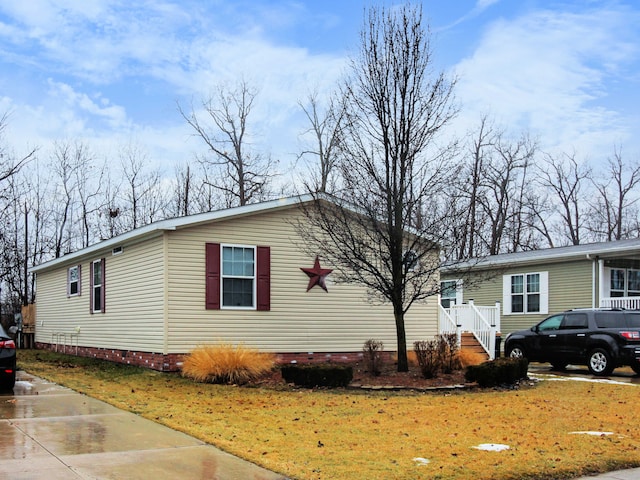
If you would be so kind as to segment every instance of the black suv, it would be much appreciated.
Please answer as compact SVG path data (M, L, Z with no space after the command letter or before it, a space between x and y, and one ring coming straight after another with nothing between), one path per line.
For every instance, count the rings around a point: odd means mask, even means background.
M569 364L587 365L593 375L609 375L615 368L628 365L640 376L640 310L621 310L585 309L573 310L550 316L530 329L510 333L505 340L505 355L513 357L525 357L530 361L551 363L555 369L563 369Z

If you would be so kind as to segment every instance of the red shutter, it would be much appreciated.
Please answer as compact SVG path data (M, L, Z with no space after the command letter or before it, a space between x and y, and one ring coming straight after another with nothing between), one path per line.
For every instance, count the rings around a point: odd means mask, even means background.
M78 265L78 295L79 297L82 293L82 265Z
M258 311L270 311L270 247L262 246L257 246L257 253L257 301L256 303Z
M205 266L206 272L205 287L206 309L220 309L220 244L216 243L206 243L205 248Z
M94 314L94 298L93 300L94 292L94 287L93 262L89 262L89 276L90 282L89 289L90 287L88 298L89 296L90 310L90 314Z
M105 269L106 262L104 257L100 261L101 275L102 279L101 294L101 313L105 313L106 309L105 301L106 299L106 267Z

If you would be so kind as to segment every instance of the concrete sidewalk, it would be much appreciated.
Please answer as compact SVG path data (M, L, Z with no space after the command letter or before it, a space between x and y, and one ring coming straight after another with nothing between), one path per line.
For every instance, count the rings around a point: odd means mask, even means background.
M196 439L73 391L18 371L18 380L13 394L0 395L0 478L27 480L88 479L204 479L233 480L242 479L265 480L283 480L283 477L221 451Z

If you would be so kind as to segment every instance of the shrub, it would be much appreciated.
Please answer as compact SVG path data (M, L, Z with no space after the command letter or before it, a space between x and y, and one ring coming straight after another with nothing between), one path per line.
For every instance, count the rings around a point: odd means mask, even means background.
M414 342L414 350L419 367L424 378L436 378L440 365L440 358L438 352L438 343L435 339L428 341L418 341Z
M281 372L284 380L289 383L308 388L323 387L346 387L351 381L353 377L353 367L344 365L318 364L306 364L300 365L296 364L281 366Z
M448 375L461 367L458 355L459 348L456 334L438 334L433 341L416 341L414 344L414 351L417 362L424 378L435 378L440 371Z
M459 347L458 338L455 333L450 333L448 334L442 334L437 336L437 340L439 344L438 350L441 352L442 360L442 366L443 372L448 374L460 369L461 365L459 358Z
M528 365L527 359L523 358L508 358L503 357L492 361L488 361L478 365L467 367L465 375L466 380L472 382L477 382L480 387L493 387L499 385L512 385L522 379L527 377Z
M227 344L216 346L202 346L195 349L184 359L182 369L183 376L188 377L200 382L215 383L240 384L256 378L272 370L275 363L275 356L271 354L262 352L242 346L235 346Z
M365 342L363 349L363 359L368 372L374 376L380 376L382 367L384 361L382 354L384 347L383 342L370 339Z

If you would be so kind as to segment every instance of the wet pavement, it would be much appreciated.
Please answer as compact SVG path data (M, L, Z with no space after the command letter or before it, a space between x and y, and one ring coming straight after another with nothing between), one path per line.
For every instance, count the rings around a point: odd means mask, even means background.
M281 476L231 455L194 438L94 399L20 371L13 393L0 395L0 477L19 480L96 479L202 479L231 480L241 479L262 480L285 480Z

